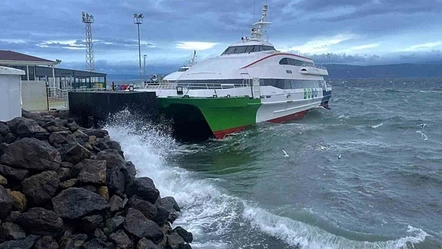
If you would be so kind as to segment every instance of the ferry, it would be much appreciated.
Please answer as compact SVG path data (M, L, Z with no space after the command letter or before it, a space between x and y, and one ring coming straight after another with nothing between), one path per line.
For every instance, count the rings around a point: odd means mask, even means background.
M205 133L216 138L221 139L230 134L235 133L260 122L270 122L279 123L301 118L314 108L329 108L329 102L333 88L323 78L328 75L327 69L316 65L312 59L295 54L277 51L271 43L264 39L266 34L265 27L272 23L266 21L268 5L264 5L260 20L253 24L250 37L242 37L240 41L231 45L219 56L195 64L183 71L179 77L171 83L166 81L158 86L144 88L139 91L155 91L160 112L167 118L173 120L173 125L176 132L196 135Z

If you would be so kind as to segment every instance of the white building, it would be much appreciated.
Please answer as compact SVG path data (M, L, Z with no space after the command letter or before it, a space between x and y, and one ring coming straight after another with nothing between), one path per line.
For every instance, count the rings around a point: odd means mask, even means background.
M23 70L12 68L0 66L0 121L8 121L16 117L21 117L22 112L21 93L21 76L26 74Z

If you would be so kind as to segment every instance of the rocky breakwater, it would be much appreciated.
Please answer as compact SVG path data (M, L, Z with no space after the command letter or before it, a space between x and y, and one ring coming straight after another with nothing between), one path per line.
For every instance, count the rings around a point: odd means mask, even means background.
M33 115L33 119L17 118L5 123L0 123L0 249L9 248L32 249L74 249L78 248L93 249L111 248L120 249L157 249L161 248L180 249L189 248L193 238L191 233L180 227L172 228L170 224L178 217L180 209L173 197L161 197L152 180L147 177L137 178L135 166L125 159L119 143L111 141L106 130L80 128L73 120L56 118L49 116Z

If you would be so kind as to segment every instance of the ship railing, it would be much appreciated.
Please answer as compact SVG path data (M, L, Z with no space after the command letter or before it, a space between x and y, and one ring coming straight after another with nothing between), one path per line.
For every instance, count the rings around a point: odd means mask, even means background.
M179 86L190 90L191 89L200 89L198 90L205 89L211 90L214 89L229 89L241 87L249 87L251 81L249 80L244 80L240 83L169 83L167 82L155 84L149 84L144 87L147 89L175 89Z

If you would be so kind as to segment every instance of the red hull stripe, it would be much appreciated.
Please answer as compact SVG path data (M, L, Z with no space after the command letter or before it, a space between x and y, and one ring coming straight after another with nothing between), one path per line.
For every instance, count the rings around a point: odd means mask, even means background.
M221 139L225 137L226 135L241 131L247 128L249 126L242 126L240 127L232 128L224 130L217 131L213 132L214 136L218 139Z
M308 112L308 110L306 110L304 111L289 115L274 119L268 121L268 122L277 123L282 123L287 121L299 119L305 116Z
M305 57L289 53L274 53L276 54L272 54L262 58L243 67L240 69L244 69L251 66L264 60L270 58L274 56L282 55L293 56L300 58L311 60L312 60L312 59Z

